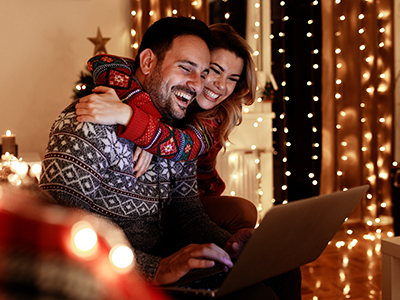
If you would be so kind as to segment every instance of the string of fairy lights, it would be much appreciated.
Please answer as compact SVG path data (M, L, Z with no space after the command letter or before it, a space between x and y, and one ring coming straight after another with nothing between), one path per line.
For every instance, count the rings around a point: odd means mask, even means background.
M357 19L357 33L353 34L358 37L358 54L361 60L360 65L360 83L359 108L353 107L346 103L345 89L343 85L352 83L344 81L348 53L344 51L346 41L340 38L343 31L349 28L349 11L344 9L342 0L335 0L336 30L335 34L336 42L335 50L336 68L336 90L335 95L337 106L337 144L340 145L338 151L337 179L338 185L345 190L352 181L351 176L346 176L345 170L349 171L349 164L354 164L358 157L365 183L369 183L371 187L366 198L364 220L368 226L377 225L381 222L381 215L389 214L385 209L389 206L391 198L389 177L392 158L392 123L393 115L391 107L392 97L390 93L391 77L391 67L386 60L391 46L387 44L391 38L389 34L392 24L391 11L371 0L362 0L358 2L359 8ZM352 142L351 131L346 127L355 111L359 111L360 143L358 150ZM350 52L354 49L345 48Z
M307 123L309 123L311 132L303 134L310 136L311 145L306 147L310 149L308 156L303 158L310 162L308 164L309 171L307 175L308 179L307 182L313 195L317 195L319 191L320 155L320 92L320 46L316 39L320 39L316 34L316 26L320 26L319 22L316 23L314 18L315 14L320 14L319 1L310 1L309 18L304 21L307 22L305 35L303 41L311 50L309 57L310 64L309 68L303 69L304 74L298 78L289 77L288 73L293 66L299 63L294 57L292 62L287 55L286 43L288 38L286 30L286 23L291 20L287 8L287 3L284 1L274 1L273 4L279 5L280 9L275 9L277 17L273 21L273 26L280 29L272 31L275 33L270 36L272 43L279 46L272 48L279 52L274 54L275 59L279 64L278 68L282 65L282 71L277 71L281 75L280 82L280 106L276 111L278 114L279 122L275 122L273 130L276 134L276 154L282 160L275 162L281 165L279 172L282 174L274 174L279 186L275 186L277 199L278 203L287 203L290 199L290 194L291 182L290 178L297 175L292 168L296 162L289 154L294 151L289 147L294 147L290 134L293 130L292 126L297 126L288 120L288 114L290 114L290 106L294 105L293 101L302 101L309 109L305 116L297 116L303 123L303 119L308 119ZM307 94L307 99L293 93L294 86L294 80L301 80L306 77L304 84L308 87ZM282 130L282 134L277 134Z

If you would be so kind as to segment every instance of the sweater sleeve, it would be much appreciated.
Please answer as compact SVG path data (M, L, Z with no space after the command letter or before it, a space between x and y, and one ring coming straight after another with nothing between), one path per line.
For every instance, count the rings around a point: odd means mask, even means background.
M174 161L185 161L194 159L208 151L213 144L213 140L210 134L200 130L193 126L188 126L182 129L178 129L167 125L161 122L147 110L147 105L130 101L133 95L135 95L137 88L133 75L134 71L134 62L132 59L109 55L102 54L93 57L88 62L89 71L93 74L94 82L96 86L102 85L110 87L114 89L121 100L132 107L133 113L132 117L127 127L119 126L118 136L133 142L140 147L150 153L159 157Z

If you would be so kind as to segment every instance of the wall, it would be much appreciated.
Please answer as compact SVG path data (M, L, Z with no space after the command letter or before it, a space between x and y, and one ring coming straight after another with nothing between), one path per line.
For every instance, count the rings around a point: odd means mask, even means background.
M21 0L0 0L0 127L0 133L3 134L9 129L15 134L20 156L29 153L36 153L42 158L47 142L49 130L54 120L62 109L70 103L75 83L79 78L79 74L85 68L87 60L93 55L94 45L86 38L95 37L99 26L103 37L112 38L106 45L107 53L125 56L131 56L130 42L130 32L131 20L129 0Z

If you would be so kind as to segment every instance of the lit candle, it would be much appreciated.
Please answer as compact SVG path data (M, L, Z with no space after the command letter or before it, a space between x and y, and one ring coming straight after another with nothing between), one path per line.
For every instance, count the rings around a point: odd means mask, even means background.
M12 131L8 130L6 131L6 135L2 135L2 154L4 154L7 152L16 156L17 155L16 150L15 135L11 134L11 132Z

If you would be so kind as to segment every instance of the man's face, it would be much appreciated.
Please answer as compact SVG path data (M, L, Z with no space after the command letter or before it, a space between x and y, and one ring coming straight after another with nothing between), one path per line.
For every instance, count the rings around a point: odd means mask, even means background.
M192 35L182 35L174 39L170 50L166 52L165 59L161 62L157 61L156 65L143 84L144 88L149 94L155 105L164 118L173 119L181 119L185 116L188 105L203 89L203 85L204 77L209 73L210 56L210 52L205 42L199 37Z

